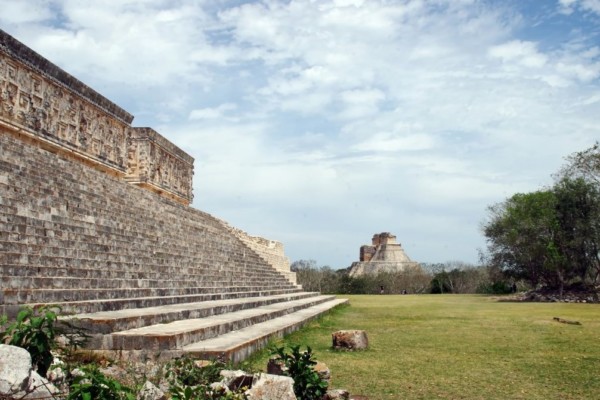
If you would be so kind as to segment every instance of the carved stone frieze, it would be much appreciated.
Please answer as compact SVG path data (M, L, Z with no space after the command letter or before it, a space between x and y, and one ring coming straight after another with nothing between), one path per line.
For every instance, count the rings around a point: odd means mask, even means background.
M3 121L24 129L30 134L40 137L61 147L66 148L106 166L125 172L126 168L126 151L128 124L120 120L53 79L32 69L25 64L0 51L0 117Z
M193 158L151 128L131 128L133 116L103 96L4 32L0 29L0 123L48 148L70 155L94 167L187 205L192 201Z
M178 200L189 203L192 201L193 158L174 145L154 130L150 128L130 128L128 136L128 168L126 178L129 182L158 191L164 191L171 194Z

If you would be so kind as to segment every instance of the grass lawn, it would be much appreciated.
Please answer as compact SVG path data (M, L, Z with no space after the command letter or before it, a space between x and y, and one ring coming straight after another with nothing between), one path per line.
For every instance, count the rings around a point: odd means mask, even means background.
M275 344L311 346L317 359L327 364L333 373L331 387L348 389L352 394L366 395L370 400L393 399L600 399L600 306L591 304L533 303L498 302L495 298L471 295L385 295L381 296L349 296L351 305L337 310ZM343 329L360 329L368 331L369 349L361 352L340 352L331 350L331 333ZM249 360L250 367L264 371L269 354L266 349ZM569 325L553 321L553 317L579 321L583 325Z

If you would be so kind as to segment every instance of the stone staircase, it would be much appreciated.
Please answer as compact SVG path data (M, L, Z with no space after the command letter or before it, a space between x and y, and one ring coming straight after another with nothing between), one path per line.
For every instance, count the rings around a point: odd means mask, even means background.
M187 207L124 182L64 157L24 142L0 128L0 312L12 315L23 305L55 304L61 306L66 319L90 331L90 349L119 353L119 355L172 357L186 352L205 357L222 356L238 361L265 344L270 338L291 332L331 308L344 302L333 297L304 292L223 226L222 222L206 213Z

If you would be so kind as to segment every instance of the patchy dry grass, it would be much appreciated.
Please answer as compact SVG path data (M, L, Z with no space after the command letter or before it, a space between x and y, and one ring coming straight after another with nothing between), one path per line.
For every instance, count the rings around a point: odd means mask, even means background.
M600 399L600 306L591 304L519 303L499 302L491 297L460 295L409 295L405 296L350 296L351 306L338 309L306 328L277 343L311 345L317 359L326 363L332 371L332 387L348 389L351 393L367 395L370 400L389 399ZM368 332L370 348L360 353L331 351L331 332L341 329L363 329ZM263 370L269 355L267 350L249 360L252 367ZM553 322L553 317L579 321L583 325L570 325Z

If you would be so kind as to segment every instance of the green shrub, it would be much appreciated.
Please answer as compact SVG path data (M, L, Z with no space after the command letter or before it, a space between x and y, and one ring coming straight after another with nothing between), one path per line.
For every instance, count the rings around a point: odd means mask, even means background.
M69 394L66 400L94 400L98 399L107 400L134 400L135 396L132 389L122 384L115 379L106 376L100 372L97 366L91 364L79 368L80 374L70 376Z
M40 375L44 377L53 360L53 356L51 350L56 347L55 338L57 334L57 330L55 325L57 320L57 314L54 309L61 310L57 307L49 307L43 306L34 310L30 307L26 307L20 310L14 322L8 324L8 318L5 316L0 317L0 325L2 325L2 332L0 332L0 343L21 347L27 350L30 354L32 358L32 363Z
M185 356L171 361L166 366L167 371L166 376L169 383L169 390L172 400L241 400L245 399L243 392L245 388L240 388L240 391L226 392L225 390L211 389L210 384L221 380L220 371L228 367L225 363L216 360L205 366L201 367L197 366L194 359Z
M512 292L511 285L507 282L491 282L480 285L477 289L477 293L486 294L508 294Z
M276 356L277 359L282 361L287 369L284 373L294 379L294 391L299 400L319 400L326 394L328 385L327 381L323 380L314 369L316 362L312 357L313 355L312 350L308 345L306 351L300 352L300 346L291 346L291 353L285 352L285 347L275 348L271 350L271 354Z

